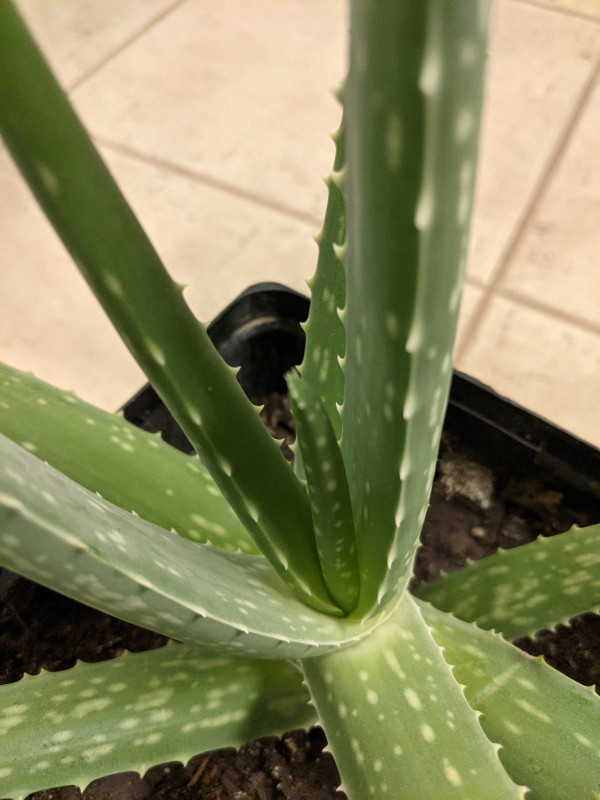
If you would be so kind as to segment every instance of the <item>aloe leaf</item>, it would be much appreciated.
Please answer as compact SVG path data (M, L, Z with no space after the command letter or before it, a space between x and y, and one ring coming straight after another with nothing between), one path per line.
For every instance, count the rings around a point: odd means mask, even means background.
M168 761L186 761L196 753L221 747L239 746L252 739L310 725L315 721L299 672L284 661L265 661L208 653L199 648L172 644L158 650L137 654L126 653L117 659L97 664L79 663L68 671L24 677L21 681L0 687L2 714L0 721L0 795L20 800L31 791L61 785L75 785L84 788L92 779L121 771L135 771L143 775L150 766Z
M326 180L328 198L323 227L316 239L319 249L319 253L315 275L309 282L311 301L309 315L305 325L306 341L304 360L299 369L305 382L318 392L331 421L337 439L341 439L342 423L338 408L343 403L344 377L339 361L343 358L345 350L345 331L339 315L345 304L345 275L340 253L346 238L346 222L343 186L345 153L344 142L344 119L333 137L336 149L332 175ZM300 458L295 469L302 475Z
M389 602L408 580L429 496L451 375L453 345L464 270L475 170L487 33L488 2L475 0L377 3L355 0L351 4L351 39L350 72L344 90L346 134L348 241L344 261L346 272L346 344L342 447L354 510L362 592L356 615Z
M227 552L184 539L111 504L77 484L4 437L0 436L0 564L73 598L128 621L189 643L216 645L228 651L267 658L296 658L336 648L364 637L378 620L361 623L337 619L302 605L264 557Z
M339 611L328 595L319 568L306 491L283 458L276 442L271 438L237 382L233 371L224 364L208 337L205 327L196 320L183 298L181 288L169 276L20 19L11 1L0 2L0 134L27 182L123 340L196 449L238 517L281 576L307 604L336 615Z
M316 544L324 580L332 597L339 606L347 612L352 611L358 599L359 589L359 575L351 505L344 465L333 427L323 403L315 390L296 374L291 373L287 379L291 409L294 416L298 444L308 481L308 487Z
M88 489L99 493L106 499L166 529L174 528L181 536L197 542L209 542L224 550L258 554L259 550L232 510L208 472L197 457L185 455L166 444L158 436L149 434L128 423L119 415L104 412L80 400L71 392L64 392L36 379L33 375L0 364L0 432Z
M395 800L400 797L487 800L524 797L524 792L507 775L498 758L497 747L486 738L473 711L468 704L412 599L406 593L394 614L363 643L339 652L301 662L306 681L341 774L343 787L350 797L360 799Z
M456 679L465 686L465 696L473 708L483 713L481 724L489 738L501 744L500 758L513 780L527 784L538 800L573 800L577 798L598 798L600 789L600 699L591 687L584 687L545 664L541 658L533 658L507 642L499 635L484 631L425 604L419 603L424 619L431 628L435 639L444 649L444 656L453 667Z
M582 613L600 609L600 524L581 529L574 527L568 532L553 537L540 537L534 542L509 550L501 550L486 559L470 563L465 567L420 587L416 595L442 610L450 611L462 620L476 622L481 628L494 629L509 639L532 635L540 629L551 628Z

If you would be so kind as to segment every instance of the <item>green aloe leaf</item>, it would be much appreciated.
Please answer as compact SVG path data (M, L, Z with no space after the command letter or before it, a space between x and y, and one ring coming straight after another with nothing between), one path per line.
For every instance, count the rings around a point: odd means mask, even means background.
M582 613L600 609L600 524L581 529L574 527L568 532L553 537L540 537L534 542L509 550L501 550L486 559L470 563L465 567L420 587L416 595L442 610L449 611L464 621L475 622L482 628L495 629L508 639L532 635L540 629L551 628Z
M333 138L336 146L336 150L332 174L326 181L328 192L328 199L322 231L316 238L319 249L319 253L315 275L309 282L311 301L309 316L305 326L306 334L306 344L303 362L299 369L304 380L318 393L331 421L337 439L341 439L342 423L338 408L343 403L344 387L344 377L339 361L345 354L345 332L340 316L345 304L345 276L340 254L346 239L346 221L343 185L345 166L344 125L343 120ZM300 457L296 469L302 475Z
M332 597L338 605L348 613L355 607L359 593L359 574L351 504L343 461L332 424L317 391L297 375L292 373L287 378L291 410L294 416L298 444L307 477L316 545L325 582Z
M77 484L4 437L0 436L0 565L98 609L179 640L193 643L217 645L227 651L268 658L297 658L350 643L365 635L377 620L362 623L343 620L319 613L299 601L264 557L224 552L211 546L188 541L111 504Z
M135 771L142 774L151 766L168 761L186 762L194 754L219 747L239 746L249 740L312 724L316 720L298 671L286 662L257 660L207 652L197 647L170 644L161 649L139 654L126 653L114 660L96 664L79 663L71 670L24 677L21 681L0 687L0 795L20 800L34 790L62 785L75 785L84 788L92 779L121 771Z
M570 800L600 797L600 699L591 687L584 687L545 664L541 658L533 658L504 640L501 636L484 631L425 604L419 604L425 620L432 630L435 639L444 649L444 656L453 667L456 679L465 686L465 695L473 709L482 712L481 725L489 738L501 744L500 758L513 780L528 785L538 800Z
M431 485L452 370L452 352L463 278L476 163L487 33L488 3L475 0L377 3L355 0L351 4L351 39L350 72L344 89L347 169L345 189L348 219L348 238L344 261L346 273L346 346L342 449L353 503L361 577L361 596L356 615L388 603L408 581Z
M242 523L278 572L304 602L329 613L339 614L323 583L312 532L310 509L305 489L289 467L236 380L234 372L225 365L212 344L203 325L197 321L184 300L181 288L171 279L35 45L10 0L0 3L0 134L37 199L122 338L194 446Z
M498 758L498 747L487 739L446 662L411 597L405 594L394 614L363 643L322 658L305 660L302 664L307 684L342 776L342 787L352 799L395 800L402 797L453 800L489 800L524 797L524 791L508 777Z
M174 528L179 535L197 542L209 542L224 550L258 554L259 550L232 510L214 481L198 458L185 455L164 443L159 436L149 434L128 423L119 415L104 412L80 400L71 392L64 392L36 379L33 375L0 364L0 432L91 491L100 493L104 498L166 529Z

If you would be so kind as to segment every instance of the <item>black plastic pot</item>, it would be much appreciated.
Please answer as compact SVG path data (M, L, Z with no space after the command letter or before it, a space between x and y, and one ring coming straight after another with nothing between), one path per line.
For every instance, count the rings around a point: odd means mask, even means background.
M574 523L584 525L600 521L600 451L546 422L465 375L455 373L445 422L440 463L448 463L460 451L459 459L472 459L494 474L497 483L540 486L537 496L560 511L558 524L550 533L565 529ZM237 377L245 390L255 401L273 392L285 392L284 373L301 361L304 347L304 334L300 324L308 316L309 302L307 298L278 284L261 284L248 289L217 317L209 327L209 334L224 359L232 366L242 365ZM123 409L126 419L149 431L159 431L167 441L190 453L191 446L152 388L146 384ZM134 779L112 775L111 796L125 800L151 796L155 778ZM437 496L445 492L436 484L424 532L423 544L419 556L429 548L433 551L440 545L425 540L438 520ZM40 588L20 578L25 593L32 593L31 606L37 614L45 614L48 594L39 599ZM111 630L112 647L133 649L129 641L130 633ZM14 580L4 571L0 570L0 595ZM66 614L81 614L81 606L64 599ZM592 628L588 625L585 635L598 637L600 617L595 617ZM469 519L470 509L459 505L456 518ZM101 780L94 798L108 796ZM445 547L448 528L442 525L441 544ZM509 511L509 521L517 519L520 511ZM152 771L158 780L162 773L158 767ZM510 542L501 541L501 546L512 546ZM58 663L51 668L66 668ZM91 615L104 616L86 609ZM595 682L584 676L583 682ZM149 646L158 646L154 639Z
M305 337L300 323L306 321L310 302L306 297L277 283L262 283L250 287L241 294L209 324L207 332L223 359L232 367L240 367L237 377L246 394L253 399L262 398L272 392L286 392L284 374L294 365L299 364L303 356ZM126 420L150 432L160 432L164 439L185 452L193 452L193 448L150 384L146 384L122 409Z
M496 470L499 465L517 475L535 476L551 484L592 521L600 521L600 451L500 395L473 378L455 370L444 427L445 437L459 437L463 445L481 462ZM307 319L309 308L308 298L279 284L264 283L251 286L229 305L208 327L209 335L226 362L232 366L242 366L237 376L246 393L254 399L272 392L285 392L284 373L302 360L305 337L300 323ZM125 419L152 432L160 431L168 441L190 453L191 446L151 386L147 383L123 409Z

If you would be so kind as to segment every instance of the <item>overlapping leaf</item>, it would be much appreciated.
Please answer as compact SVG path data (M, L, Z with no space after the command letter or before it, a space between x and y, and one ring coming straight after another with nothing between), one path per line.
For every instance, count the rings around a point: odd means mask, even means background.
M481 723L486 735L503 746L499 757L514 781L525 783L537 799L568 800L600 797L600 699L591 687L584 687L551 668L539 658L535 659L508 643L503 638L456 619L426 604L420 604L423 617L432 630L435 639L444 649L444 656L453 667L456 679L465 686L465 695L472 708L483 713Z
M322 579L312 530L309 504L304 487L290 469L230 370L218 355L202 324L196 319L183 298L181 288L170 277L45 62L10 0L0 3L0 134L39 202L120 335L195 448L242 523L281 576L308 605L331 614L341 613L330 597Z
M391 601L408 580L431 486L451 374L453 341L460 300L475 172L487 33L487 3L434 1L426 3L372 3L352 2L350 71L344 90L346 130L346 194L348 238L344 262L346 273L346 343L342 449L353 503L361 577L361 596L356 615Z
M343 777L343 787L351 799L396 800L401 797L452 800L501 800L524 797L524 791L508 777L498 758L497 747L486 738L475 713L470 707L412 599L406 594L395 613L362 644L321 658L304 661L303 668L318 714Z
M98 492L106 499L166 529L174 528L178 534L193 541L211 543L224 550L258 554L260 551L232 510L209 473L197 457L186 456L167 445L157 436L149 434L129 424L120 416L102 411L80 400L72 392L63 392L16 369L0 364L0 432L53 466L91 491Z
M223 552L211 546L194 543L147 522L89 492L9 440L0 436L0 564L76 599L131 622L183 641L217 645L226 650L269 658L295 658L338 647L366 635L373 622L351 622L324 615L299 602L264 557Z

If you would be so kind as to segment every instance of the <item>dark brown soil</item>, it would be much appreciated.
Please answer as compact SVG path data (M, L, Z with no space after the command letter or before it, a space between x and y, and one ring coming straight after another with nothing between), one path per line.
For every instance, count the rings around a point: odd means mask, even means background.
M488 467L476 463L470 454L462 452L456 441L446 435L411 588L461 566L468 560L485 557L500 547L513 547L533 540L538 535L552 535L569 528L574 523L585 525L594 522L572 509L558 489L535 480L492 474ZM302 731L252 742L239 750L223 750L197 756L186 765L174 764L155 767L143 778L131 773L96 780L83 792L83 800L343 800L337 770L330 754L322 751L326 743L322 730L316 727L307 733ZM66 599L46 589L20 579L0 592L0 682L16 681L25 672L36 674L42 669L59 670L72 666L76 660L97 661L116 656L125 649L136 651L163 646L165 638L116 620ZM542 654L552 665L586 685L600 685L600 616L588 613L553 632L542 632L535 640L521 639L516 644L534 655ZM261 415L276 438L283 438L286 457L293 457L289 448L294 436L291 416L285 398L271 395L258 401L266 403ZM81 800L82 794L74 786L31 794L29 800Z

